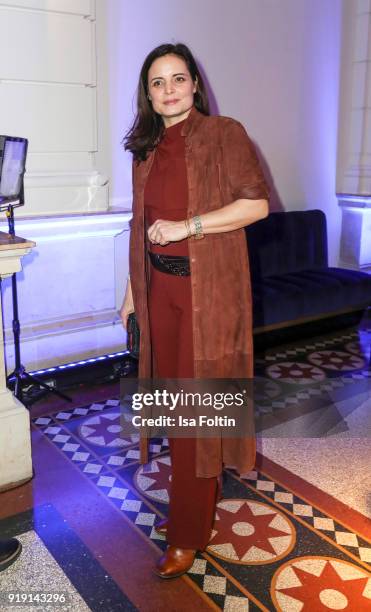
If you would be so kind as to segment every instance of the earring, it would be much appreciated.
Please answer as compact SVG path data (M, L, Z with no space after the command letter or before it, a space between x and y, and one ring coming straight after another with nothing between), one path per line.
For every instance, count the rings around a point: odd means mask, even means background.
M151 102L152 99L150 95L148 93L147 97L149 101L150 100Z

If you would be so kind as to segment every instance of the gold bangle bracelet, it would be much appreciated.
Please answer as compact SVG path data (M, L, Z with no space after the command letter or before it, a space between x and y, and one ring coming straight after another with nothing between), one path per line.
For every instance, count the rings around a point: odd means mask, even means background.
M194 239L200 239L204 238L203 230L201 220L199 215L197 215L192 218L192 219L195 229Z

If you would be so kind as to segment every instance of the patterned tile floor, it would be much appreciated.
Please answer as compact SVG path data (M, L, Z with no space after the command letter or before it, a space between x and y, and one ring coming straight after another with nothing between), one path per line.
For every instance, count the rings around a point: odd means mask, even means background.
M358 432L349 430L348 423L349 417L366 395L371 396L371 328L365 327L361 329L350 329L345 332L315 337L309 341L298 344L293 343L268 351L263 355L257 355L255 362L255 408L257 416L257 428L267 436L271 427L275 427L275 435L284 437L293 434L304 437L320 437L342 432L348 432L350 436L356 436ZM299 415L312 413L312 419L306 418L302 429L293 430L292 425ZM361 424L361 436L366 435L365 424L369 428L366 434L371 435L371 421ZM342 400L346 400L346 404L340 408ZM278 425L282 426L277 430Z
M28 514L23 533L36 533L40 538L45 527L51 528L44 542L90 610L140 610L148 612L216 609L229 611L274 610L285 612L343 610L359 612L371 609L371 529L354 514L354 521L348 521L336 500L329 497L322 503L321 490L311 497L310 490L277 476L278 471L259 468L241 478L231 468L223 472L223 497L218 504L212 537L206 551L198 555L186 578L166 583L150 576L152 560L166 545L165 538L156 533L153 526L157 518L167 515L171 469L167 439L151 440L149 464L140 466L137 437L121 438L120 401L116 396L75 407L46 411L33 419L32 426L37 469L34 484L34 519ZM360 399L370 388L370 351L371 329L368 325L359 330L352 329L272 349L256 356L256 374L260 380L256 400L259 436L273 435L279 440L283 430L298 422L299 432L333 440L338 436L352 436ZM42 478L57 506L39 502L38 487ZM90 579L89 566L84 570L83 559L87 559L101 584L98 597L94 597L95 582ZM79 550L79 569L76 573L77 554L67 556L66 545L69 539L74 542L73 551ZM80 541L66 525L81 526ZM18 570L17 562L4 573L12 579ZM72 504L68 519L64 518L64 505ZM23 532L15 527L5 532L11 535ZM61 545L55 543L59 528ZM321 429L316 428L320 415Z
M223 610L266 610L293 611L350 610L359 611L371 609L371 542L355 529L347 527L338 513L323 512L317 505L263 472L255 471L241 478L232 470L226 469L223 475L223 498L218 504L212 537L206 552L198 554L188 577L215 608ZM156 533L153 526L157 518L167 514L171 468L167 439L152 439L150 461L145 467L139 464L138 442L135 437L120 439L120 402L117 398L105 401L34 419L34 425L101 492L144 538L155 544L162 551L166 545L165 538ZM362 330L362 344L356 331L312 342L295 349L290 347L269 352L264 362L258 358L257 369L261 368L265 389L258 402L265 415L286 410L284 423L294 418L293 408L308 402L304 410L317 413L328 405L329 389L352 389L348 397L354 397L368 388L370 377L369 341L371 329ZM348 431L347 414L335 421L330 419L325 435L339 430Z
M51 504L45 504L4 520L0 521L0 530L3 536L12 537L16 535L22 545L22 553L16 562L1 574L1 612L13 612L18 609L24 612L34 612L38 610L42 612L81 612L96 611L104 609L132 611L136 610L112 578L108 576L92 554ZM11 606L6 598L6 593L24 595L31 593L35 596L32 605ZM36 605L42 601L45 593L43 605ZM88 574L91 580L85 580Z

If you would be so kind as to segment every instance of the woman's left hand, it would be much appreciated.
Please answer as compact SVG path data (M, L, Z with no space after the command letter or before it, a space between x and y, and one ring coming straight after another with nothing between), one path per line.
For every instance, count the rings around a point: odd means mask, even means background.
M151 243L164 246L170 243L182 240L187 237L187 230L184 221L169 221L158 219L147 229L148 237Z

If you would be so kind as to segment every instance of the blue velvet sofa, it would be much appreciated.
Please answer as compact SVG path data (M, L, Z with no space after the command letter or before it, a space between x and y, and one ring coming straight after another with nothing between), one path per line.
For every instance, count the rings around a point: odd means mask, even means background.
M254 334L352 312L359 312L371 304L371 276L363 272L328 266L326 216L321 210L282 212L271 213L268 217L246 228L247 241L249 253L252 284L254 323Z

